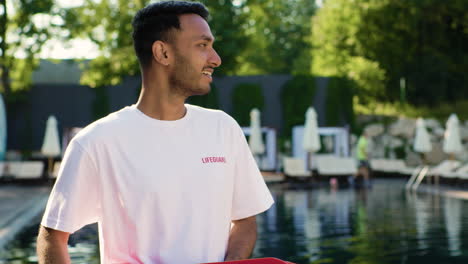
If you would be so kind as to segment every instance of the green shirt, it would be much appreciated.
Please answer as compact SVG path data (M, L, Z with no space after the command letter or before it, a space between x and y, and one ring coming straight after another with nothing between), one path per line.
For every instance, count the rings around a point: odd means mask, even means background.
M358 141L357 148L357 156L358 160L367 160L368 158L367 152L368 142L367 138L363 136L361 136Z

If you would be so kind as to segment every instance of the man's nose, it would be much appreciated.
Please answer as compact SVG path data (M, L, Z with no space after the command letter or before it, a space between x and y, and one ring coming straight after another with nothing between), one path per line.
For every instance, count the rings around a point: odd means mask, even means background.
M212 53L210 57L209 63L215 67L219 67L221 65L222 61L220 57L217 52L216 52L213 48Z

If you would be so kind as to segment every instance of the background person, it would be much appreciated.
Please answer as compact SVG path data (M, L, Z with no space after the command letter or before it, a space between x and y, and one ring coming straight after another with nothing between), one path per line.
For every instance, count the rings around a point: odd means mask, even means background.
M358 140L357 145L356 152L357 150L358 167L358 171L356 175L354 176L356 177L360 175L362 176L364 181L364 185L369 187L371 183L370 182L370 168L368 151L369 143L369 133L366 131L364 131Z
M245 259L249 257L254 247L256 238L256 215L268 209L274 203L254 160L241 129L234 119L223 112L184 104L187 97L209 93L214 69L222 63L213 46L214 38L206 21L209 12L200 3L176 1L153 3L137 12L133 21L133 39L142 74L142 89L138 102L89 125L72 140L64 156L57 181L52 191L40 228L37 244L39 263L70 263L67 247L68 236L88 224L98 222L101 259L101 263L187 264Z

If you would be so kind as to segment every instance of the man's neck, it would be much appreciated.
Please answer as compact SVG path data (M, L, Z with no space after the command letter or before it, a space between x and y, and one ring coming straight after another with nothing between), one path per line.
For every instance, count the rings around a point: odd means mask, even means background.
M158 100L151 101L151 98L140 97L140 98L136 104L137 108L146 115L154 119L171 121L180 119L184 117L186 113L186 108L183 102L181 103L177 103L165 102Z
M174 93L169 84L168 81L161 82L161 78L143 78L141 93L137 103L136 102L136 107L147 116L160 120L166 120L171 121L180 119L184 117L186 113L186 109L184 104L186 99L185 97Z

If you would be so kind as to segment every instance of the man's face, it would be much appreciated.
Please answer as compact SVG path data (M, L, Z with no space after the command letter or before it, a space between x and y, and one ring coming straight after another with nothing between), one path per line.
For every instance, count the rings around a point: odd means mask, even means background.
M210 84L212 81L212 74L215 68L221 64L221 60L213 47L214 38L206 21L200 16L193 14L186 14L179 17L181 30L174 30L174 38L173 42L174 52L174 62L171 66L169 76L170 83L177 93L187 96L207 94L210 90Z

